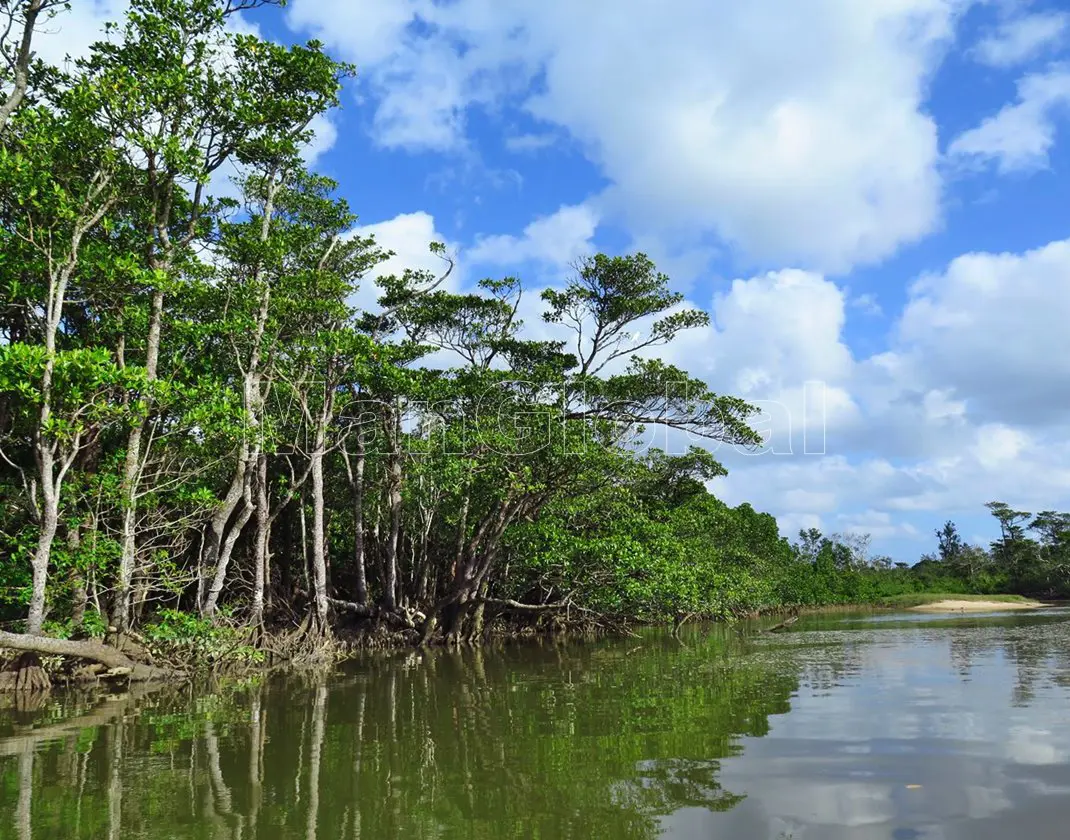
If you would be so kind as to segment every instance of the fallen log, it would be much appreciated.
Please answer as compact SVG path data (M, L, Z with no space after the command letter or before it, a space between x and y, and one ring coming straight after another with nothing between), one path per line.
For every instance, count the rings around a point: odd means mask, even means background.
M765 629L759 630L759 633L767 633L782 632L796 623L799 619L799 615L794 615L784 621Z
M180 673L161 669L134 660L121 651L96 641L80 641L59 639L43 636L11 633L6 631L0 631L0 648L30 652L42 655L57 655L86 660L99 663L110 669L129 669L129 679L136 682L171 679L182 676Z

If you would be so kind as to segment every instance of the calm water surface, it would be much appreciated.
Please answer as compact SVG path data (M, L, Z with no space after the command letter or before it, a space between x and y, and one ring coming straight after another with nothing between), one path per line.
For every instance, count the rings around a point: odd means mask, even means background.
M1070 837L1070 611L960 617L857 615L804 618L789 634L741 635L727 628L691 629L680 641L660 633L600 644L535 644L457 653L402 654L349 664L326 682L290 677L197 692L169 690L104 699L72 696L0 710L0 837L39 840L217 838L252 840L363 838L691 838L1029 840Z

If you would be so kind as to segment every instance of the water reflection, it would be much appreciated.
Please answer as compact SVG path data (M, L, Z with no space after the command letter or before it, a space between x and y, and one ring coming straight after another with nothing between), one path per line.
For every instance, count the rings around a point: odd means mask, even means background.
M519 645L502 649L403 653L352 664L325 681L294 677L204 691L137 693L101 700L75 696L0 713L0 838L220 838L248 840L363 838L651 838L655 837L1004 838L1016 820L1022 837L1061 837L1070 809L1070 719L1066 714L1070 669L1070 626L1065 615L1030 619L874 622L863 616L805 620L795 632L777 636L691 630L682 643L656 633L628 643Z

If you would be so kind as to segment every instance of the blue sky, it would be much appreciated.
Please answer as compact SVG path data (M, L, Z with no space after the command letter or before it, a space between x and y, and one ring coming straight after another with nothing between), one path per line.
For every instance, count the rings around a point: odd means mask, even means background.
M712 488L729 502L748 501L777 515L788 534L804 526L872 532L875 549L907 562L934 548L933 529L953 517L968 539L988 541L994 532L982 504L998 498L1026 510L1070 509L1070 202L1070 4L1065 0L633 0L449 0L293 0L286 10L263 10L245 20L276 41L321 39L332 53L359 66L338 111L320 126L315 167L339 181L363 228L399 255L383 271L429 265L428 241L444 240L458 261L460 286L490 275L517 274L533 289L562 282L574 257L594 251L646 251L714 324L666 354L722 390L771 407L777 440L791 440L794 454L722 455L732 473ZM805 383L823 382L825 455L802 454ZM87 43L97 22L123 8L120 0L78 7L54 38L68 46Z

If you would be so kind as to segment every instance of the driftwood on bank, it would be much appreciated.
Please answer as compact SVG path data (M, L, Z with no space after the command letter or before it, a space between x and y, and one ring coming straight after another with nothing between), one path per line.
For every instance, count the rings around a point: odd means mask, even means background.
M35 653L39 655L56 655L86 660L103 665L114 672L126 674L131 681L147 681L169 679L182 675L134 660L120 650L96 641L66 640L34 635L12 633L0 630L0 648Z

